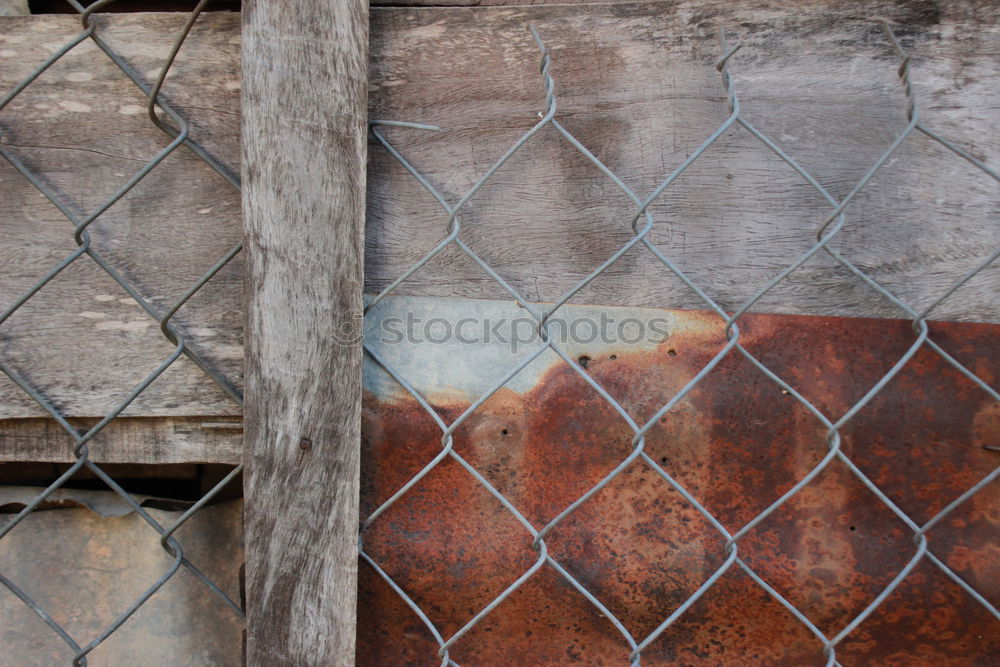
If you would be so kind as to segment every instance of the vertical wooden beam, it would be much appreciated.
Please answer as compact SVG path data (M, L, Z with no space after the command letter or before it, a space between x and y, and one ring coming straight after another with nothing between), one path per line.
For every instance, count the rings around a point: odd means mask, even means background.
M363 230L365 197L368 13L367 0L249 0L243 4L243 192L247 261L245 519L247 618L247 661L249 665L350 665L354 663L360 439L361 348L334 345L330 334L362 308Z

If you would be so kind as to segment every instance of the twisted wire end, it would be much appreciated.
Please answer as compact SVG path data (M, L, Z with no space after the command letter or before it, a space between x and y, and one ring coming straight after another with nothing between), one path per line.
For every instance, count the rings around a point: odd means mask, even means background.
M718 32L718 38L720 46L720 50L723 55L715 62L714 67L721 73L724 69L729 59L738 51L742 48L742 43L738 43L733 47L730 48L724 30L720 28Z
M550 75L551 57L548 48L542 39L537 29L533 24L529 24L528 28L542 55L539 64L539 70L542 75L544 84L546 91L546 113L539 115L550 116L555 113L554 81Z

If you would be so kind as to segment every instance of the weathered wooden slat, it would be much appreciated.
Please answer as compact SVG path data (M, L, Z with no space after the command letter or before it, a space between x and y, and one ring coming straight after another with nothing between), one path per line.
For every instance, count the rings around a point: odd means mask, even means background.
M0 112L0 130L5 147L25 163L78 216L93 210L171 140L145 118L143 95L93 43L85 42L74 48ZM122 289L85 256L69 267L0 327L0 355L68 415L101 417L174 350L156 324ZM94 246L162 312L241 239L239 193L185 148L179 148L89 228ZM237 172L239 168L239 15L222 13L205 16L195 27L163 89L164 96L191 124L192 137ZM75 248L71 223L5 160L0 160L0 275L0 308L5 308ZM173 319L193 348L235 385L242 383L242 259L238 256ZM126 415L153 417L239 415L239 406L187 359L181 359L134 401ZM0 86L4 93L79 31L79 18L53 15L3 19L0 35ZM99 32L139 72L153 81L183 23L184 15L137 15L97 17ZM46 413L4 376L0 376L0 419L38 417Z
M837 197L844 197L906 124L906 100L895 73L898 63L874 18L884 6L847 3L796 5L693 3L426 11L385 10L374 34L371 109L377 115L438 124L444 132L386 131L396 144L449 200L457 201L544 109L544 90L537 72L539 57L525 26L534 22L551 49L560 121L631 187L645 196L720 124L728 113L714 60L721 54L714 30L722 25L744 48L729 62L746 117L800 162ZM807 184L744 130L728 132L654 204L653 241L724 307L735 308L808 248L828 208ZM520 151L463 210L463 239L529 300L555 301L630 239L630 204L615 186L554 131L545 130ZM997 184L924 137L913 137L848 208L848 223L834 246L909 303L922 308L997 247ZM913 75L927 124L997 165L997 58L983 58L998 35L996 22L976 3L942 10L937 24L920 15L896 27L914 54ZM415 182L383 150L372 150L366 278L370 290L382 289L446 235L448 219ZM816 257L756 306L761 311L892 318L903 313L826 257ZM630 252L573 300L580 303L699 308L705 305L642 249ZM509 298L478 266L453 251L431 262L400 287L400 294ZM999 268L993 266L933 313L939 318L996 321L1000 311L995 295Z
M125 418L115 419L89 443L89 459L102 463L131 463L154 464L187 463L218 463L239 464L242 454L242 423L230 417L185 419L181 418ZM33 418L0 421L0 461L70 462L75 460L70 453L72 442L64 430L51 419ZM78 427L85 429L94 426L95 419L75 420Z
M913 76L926 123L996 167L998 163L997 18L990 2L967 0L930 7L925 3L811 2L807 4L692 2L579 7L387 8L373 10L370 116L436 123L445 131L390 130L387 134L453 202L537 116L545 101L527 23L535 23L551 49L561 121L631 186L645 194L726 117L721 85L712 63L719 53L714 33L720 25L745 46L730 63L747 117L799 160L838 196L845 194L905 122L905 100L895 75L896 62L872 18L887 15L914 54ZM816 195L747 134L733 130L656 203L653 238L663 250L725 306L733 307L806 248L825 207ZM628 202L565 143L546 130L522 151L465 210L463 237L528 298L555 299L628 239ZM996 186L949 153L919 138L909 141L852 207L839 247L862 267L914 305L925 305L996 245ZM3 140L79 213L93 208L167 141L141 114L142 96L95 48L84 43L0 112ZM0 328L0 353L71 416L101 416L170 351L153 322L85 260L67 271ZM241 237L238 193L186 151L180 149L92 227L94 243L163 309ZM238 170L239 17L221 12L201 17L164 88L164 95L192 124L192 136ZM374 145L369 169L366 290L380 290L444 235L446 218L408 175ZM1 162L0 308L6 306L73 248L69 224L8 164ZM238 257L174 320L195 348L236 384L242 383L242 263ZM818 257L757 306L760 311L897 318L901 313L851 277ZM704 306L643 252L630 253L576 298L575 302L696 309ZM235 415L239 407L184 359L140 396L126 414L157 417ZM0 87L8 89L79 29L72 16L4 18L0 38ZM174 14L99 16L100 29L112 45L152 80L185 16ZM473 263L447 252L399 287L400 294L507 298ZM968 284L933 314L940 319L1000 321L995 267ZM0 419L41 417L43 412L6 378L0 378Z
M362 307L367 122L368 4L363 0L270 2L252 0L244 6L243 93L243 196L247 251L245 511L247 619L246 663L252 667L267 665L353 665L355 652L362 352L360 345L338 346L330 340L331 330Z

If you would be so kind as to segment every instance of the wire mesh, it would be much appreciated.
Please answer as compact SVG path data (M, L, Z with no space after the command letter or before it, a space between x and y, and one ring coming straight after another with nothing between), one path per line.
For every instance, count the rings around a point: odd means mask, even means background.
M433 126L393 121L372 121L371 134L438 202L451 229L429 253L368 302L367 313L446 248L454 247L476 263L534 319L542 345L517 364L450 423L371 345L365 344L366 353L413 397L441 430L441 451L364 520L359 538L359 555L421 620L438 644L441 665L456 665L451 648L543 568L548 567L593 605L622 638L622 660L638 666L644 651L730 571L738 568L799 621L822 647L827 665L837 665L837 646L885 602L922 560L934 565L998 620L997 609L932 551L927 532L1000 475L1000 466L947 504L929 520L919 524L895 504L842 450L841 430L901 372L920 349L930 349L997 402L998 392L948 353L930 335L927 319L933 310L1000 255L999 248L920 311L901 301L830 245L844 229L847 207L910 136L920 132L999 182L1000 176L969 153L924 126L910 81L909 60L887 23L884 30L899 60L898 74L907 99L906 126L843 199L834 198L814 177L743 116L728 63L738 50L721 39L721 56L716 63L730 112L725 121L647 195L633 191L557 120L556 84L551 74L551 55L537 32L531 29L541 53L540 74L545 93L545 108L538 123L516 141L457 202L451 203L386 137L380 128L395 127L432 131ZM233 247L166 309L157 308L92 245L87 228L179 147L189 149L237 190L240 180L190 137L187 122L161 97L161 88L177 54L208 0L200 0L178 37L152 86L103 40L90 16L115 0L102 0L88 7L68 0L81 17L83 29L0 101L0 111L57 61L87 39L93 41L146 97L148 118L172 140L92 212L77 216L43 179L3 145L0 154L70 221L76 248L0 315L0 326L40 290L76 261L93 261L154 319L174 350L91 429L79 431L40 389L1 360L0 369L67 431L75 463L0 530L0 540L80 470L88 469L124 500L158 535L173 564L92 640L75 638L15 582L0 575L0 582L44 621L74 652L73 664L87 665L87 655L108 638L182 568L189 570L242 617L240 607L186 558L174 533L242 471L239 466L170 525L161 525L89 457L88 443L182 355L190 358L237 402L242 402L241 391L186 343L184 333L170 322L175 314L241 251L241 243ZM651 205L727 131L740 129L751 135L797 173L831 207L816 231L815 243L744 302L728 310L685 274L651 238ZM523 297L463 239L461 216L464 208L512 157L545 127L556 131L635 205L626 215L634 235L604 262L551 305L543 307ZM647 433L730 355L740 355L824 424L828 449L820 461L786 492L748 522L736 528L726 526L662 464L645 451ZM534 524L454 447L454 433L486 402L547 350L557 355L613 409L632 432L631 451L615 468L564 509L539 526ZM720 565L694 592L645 636L634 636L607 606L547 550L546 537L626 470L642 465L660 477L704 517L725 541ZM727 342L704 367L645 421L638 421L550 335L555 314L589 284L633 248L647 251L724 321ZM825 633L740 556L740 540L810 484L834 461L839 461L912 531L914 551L906 564L871 602L836 633ZM912 322L914 341L888 372L841 416L825 414L741 344L739 319L791 273L820 253L825 253L893 305ZM535 553L531 567L449 636L444 636L423 608L365 548L364 533L446 458L458 464L476 484L494 497L531 537Z
M164 337L174 349L90 429L77 429L39 387L0 359L0 369L60 425L71 442L73 464L50 485L0 528L0 540L12 532L27 516L83 469L93 474L126 503L159 537L160 545L173 562L143 593L133 600L94 638L76 638L17 583L0 574L0 583L23 602L73 650L73 665L87 665L87 655L121 627L130 617L183 568L194 575L242 619L243 608L187 558L174 533L242 472L242 464L234 469L169 525L162 525L90 457L89 443L175 362L183 355L190 359L235 401L242 405L242 391L214 368L210 362L188 345L183 332L170 321L176 313L242 250L242 242L232 247L167 309L158 308L92 243L88 228L181 146L195 154L237 191L240 187L239 178L190 137L188 122L163 99L160 91L179 51L209 0L200 0L174 41L152 86L102 37L100 28L92 21L93 14L109 6L115 0L100 0L86 7L76 0L67 1L80 15L82 30L58 49L0 100L0 112L61 58L86 41L92 41L146 97L146 112L151 123L170 138L170 143L137 170L103 202L86 215L77 215L47 182L7 147L0 144L0 154L67 218L76 248L59 262L0 315L0 327L42 289L75 262L92 261L156 322ZM158 116L158 108L168 120Z
M442 666L457 665L452 648L544 567L549 567L600 612L622 639L621 659L638 666L646 649L733 569L741 570L799 621L822 647L826 665L838 665L837 647L885 602L922 561L930 562L996 619L1000 619L998 609L947 565L931 548L927 532L1000 475L998 466L921 524L901 509L842 449L841 431L905 368L921 348L930 349L995 401L1000 400L1000 393L949 354L930 336L927 318L933 310L1000 255L998 248L958 280L929 305L919 311L898 298L830 245L844 231L846 209L906 140L919 132L998 182L997 173L963 149L932 131L923 123L910 78L910 61L888 23L883 24L885 35L899 62L897 73L906 97L906 125L843 198L837 199L804 168L744 117L728 64L739 49L720 35L721 55L716 63L729 110L728 118L645 196L633 190L561 124L557 117L556 85L551 73L551 55L537 31L530 28L541 54L540 72L545 94L545 110L536 124L513 143L454 204L391 143L381 128L396 127L433 131L434 126L390 121L372 121L372 137L438 202L450 231L425 255L368 302L366 315L415 273L448 248L455 248L474 262L533 318L541 345L525 357L450 422L446 420L426 397L398 371L370 341L363 344L367 357L396 381L441 431L441 450L363 521L359 539L359 555L421 621L436 641ZM747 132L792 169L830 205L815 233L815 243L742 303L730 309L712 299L704 288L692 280L649 236L654 223L649 207L723 135L731 129ZM606 260L553 303L545 306L529 301L463 239L462 210L515 154L545 128L553 129L629 199L635 208L626 215L634 235ZM740 527L728 527L676 478L678 471L651 457L645 448L648 431L665 417L730 355L740 355L824 425L827 450L820 461L774 502ZM632 434L630 453L610 472L546 522L535 525L477 467L456 451L454 436L463 423L543 353L556 353L628 426ZM726 342L709 362L646 421L638 421L559 344L552 328L556 314L581 291L634 247L648 251L724 322ZM606 604L550 553L545 537L632 466L645 466L693 506L725 541L720 564L687 599L674 609L648 634L636 637ZM809 485L834 461L838 461L912 532L913 550L906 563L867 605L836 632L825 632L763 577L740 554L740 540ZM887 372L841 415L826 414L741 344L739 319L791 273L823 252L895 307L912 325L914 340ZM446 637L411 591L407 591L365 547L365 532L446 459L467 471L470 481L490 494L532 538L533 562L509 585Z

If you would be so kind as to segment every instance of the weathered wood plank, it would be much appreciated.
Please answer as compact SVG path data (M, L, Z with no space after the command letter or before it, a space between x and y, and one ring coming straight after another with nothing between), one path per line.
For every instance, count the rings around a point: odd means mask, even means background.
M330 339L332 328L362 307L365 196L368 5L364 0L270 2L252 0L244 7L243 94L243 195L247 252L245 517L247 617L247 665L353 665L355 649L361 393L361 346L335 346Z
M102 463L131 463L154 464L192 463L216 463L239 464L243 452L241 422L230 417L185 419L181 418L125 418L115 419L93 439L89 446L89 459ZM71 442L64 430L50 418L0 420L0 461L26 461L66 463L76 460L70 454ZM94 426L95 419L74 420L77 426L84 429Z
M79 216L93 210L170 140L145 117L143 94L91 42L80 43L0 112L2 143L31 169ZM173 350L149 315L85 256L64 271L0 328L0 352L5 362L26 377L67 414L82 417L103 416ZM94 246L162 313L241 238L239 193L187 149L179 148L89 228ZM198 21L163 89L163 96L191 123L192 137L238 173L239 129L239 16L220 12ZM0 309L4 309L75 248L71 223L5 160L0 160L0 218L4 227L0 240ZM242 384L242 259L238 256L172 320L194 349L233 384ZM240 407L187 359L181 359L134 401L126 415L155 417L239 415ZM32 16L4 19L0 33L0 88L6 92L80 30L77 16ZM185 17L179 14L98 16L99 33L150 81L154 80ZM40 417L46 413L5 377L0 377L0 418Z
M534 22L551 49L560 121L638 193L647 194L727 117L722 85L712 63L721 54L714 30L722 25L743 47L730 64L746 117L804 165L834 196L843 197L906 124L906 102L895 72L898 63L874 18L890 6L864 3L699 3L377 12L370 103L372 114L440 125L443 133L396 129L386 133L446 197L456 202L517 137L532 126L545 104L536 51L525 25ZM728 132L654 204L653 241L724 307L735 308L809 247L828 209L808 185L744 130ZM463 239L529 300L554 301L615 252L630 238L628 200L556 132L546 129L521 150L463 210ZM885 286L916 307L924 307L997 246L997 185L928 139L915 136L848 208L848 225L834 245ZM981 2L944 5L933 18L916 12L897 28L914 55L913 75L927 124L996 166L1000 117L996 57L997 19ZM385 287L447 234L447 217L383 149L375 149L370 164L366 283L372 292ZM903 313L822 255L811 261L757 305L758 311L895 318ZM705 305L642 249L630 252L573 300L580 303L699 308ZM477 266L457 252L445 252L400 286L400 294L510 298ZM1000 311L995 295L1000 267L993 266L934 312L937 318L997 321Z
M996 167L1000 132L996 13L988 1L950 3L818 2L692 2L576 7L374 9L370 115L439 124L441 134L395 129L388 134L453 201L536 119L543 102L535 48L525 27L533 21L551 48L562 122L636 189L646 193L721 121L726 111L713 61L719 52L713 33L720 25L745 46L730 63L748 117L841 196L905 122L905 103L884 38L869 19L889 16L914 52L913 76L927 123ZM823 203L761 147L734 130L657 203L653 239L725 306L734 306L807 246ZM627 238L626 201L565 144L546 131L529 144L466 209L464 237L509 281L531 298L552 300L607 257ZM943 150L917 138L890 164L851 209L840 247L874 276L916 306L924 304L995 246L997 193L993 185ZM102 54L85 42L0 113L3 140L78 211L91 210L166 140L141 114L142 97ZM89 418L103 414L171 350L148 318L88 262L77 263L0 328L3 359L24 372L68 414ZM241 237L238 194L189 153L180 149L92 227L94 243L163 309ZM193 125L193 137L238 170L239 17L223 12L200 18L164 88L164 95ZM366 290L379 291L444 235L445 217L407 175L375 146L369 173ZM13 168L1 161L0 308L5 306L73 248L69 224ZM236 384L242 383L242 266L238 257L174 320L195 348ZM818 257L757 306L760 311L897 318L901 313ZM645 254L629 253L574 301L581 303L690 308L704 307ZM127 413L134 416L235 415L239 408L184 359L138 398ZM7 89L78 30L72 16L6 18L0 33L0 87ZM151 80L184 16L155 14L100 17L101 33ZM400 286L400 294L506 298L471 262L446 253ZM1000 321L995 267L967 285L933 313L939 319ZM5 378L0 378L0 418L42 417L43 412Z

